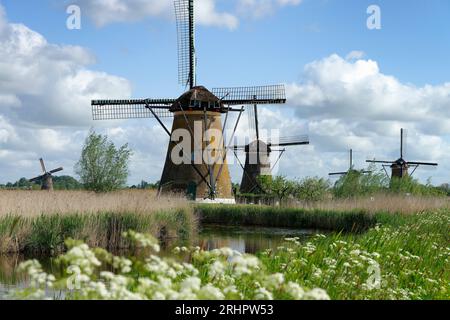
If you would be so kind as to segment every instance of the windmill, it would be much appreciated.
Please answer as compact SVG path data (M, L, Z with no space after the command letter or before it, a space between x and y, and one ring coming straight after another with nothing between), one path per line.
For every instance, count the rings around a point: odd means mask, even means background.
M438 166L438 164L436 163L418 162L414 162L406 161L404 157L404 130L402 127L401 131L400 146L400 157L398 160L390 161L385 161L367 160L368 163L377 163L382 164L384 170L387 176L390 177L386 168L389 167L391 168L391 178L403 178L408 176L412 176L419 166ZM413 171L409 175L409 169L413 167Z
M329 176L336 176L340 175L341 176L349 174L351 172L356 172L366 174L371 173L371 171L362 171L356 170L354 169L353 156L353 151L354 150L350 149L349 155L349 169L345 172L339 172L329 173Z
M177 99L100 100L92 101L93 120L105 120L151 118L156 119L170 138L168 150L160 184L160 193L190 193L194 199L199 200L211 199L220 202L234 202L231 183L226 156L228 150L223 132L226 127L230 112L238 115L230 141L233 139L242 114L246 105L265 104L282 104L286 103L285 90L283 85L249 87L217 88L210 91L205 87L196 85L196 63L194 9L194 0L174 0L178 39L178 72L180 84L189 89ZM189 132L191 150L182 149L178 143L183 139L178 136L179 131ZM171 131L163 122L163 118L174 118ZM172 159L173 154L180 154L184 161L180 164ZM216 136L210 136L213 129ZM226 118L222 124L222 116Z
M254 141L247 145L243 146L234 146L233 149L236 158L239 162L243 170L243 175L240 187L240 193L248 193L261 192L262 190L258 182L258 176L271 175L273 169L278 163L289 146L308 145L310 144L308 136L282 137L273 142L269 139L266 143L260 139L260 134L258 116L258 106L254 104L253 108L248 109L249 121L249 126L251 130L254 130ZM271 166L270 157L272 152L279 152L279 156L273 167ZM241 163L237 155L237 151L244 151L246 156L245 165Z
M41 182L41 189L44 190L53 191L53 180L52 176L53 174L64 170L63 169L62 167L49 171L46 170L45 164L43 159L41 157L40 162L43 174L39 176L29 180L29 182Z

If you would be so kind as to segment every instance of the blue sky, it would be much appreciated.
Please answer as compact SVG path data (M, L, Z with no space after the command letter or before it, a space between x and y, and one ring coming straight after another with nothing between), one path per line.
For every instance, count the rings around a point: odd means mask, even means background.
M305 0L301 5L282 9L263 19L242 18L238 29L232 31L221 28L199 26L197 32L198 70L199 82L213 85L226 85L297 81L304 65L318 58L334 53L345 55L353 50L360 50L379 63L385 73L394 75L401 80L419 85L447 82L450 71L448 59L450 51L450 2L443 0L419 0L373 1L349 0L344 2L339 0ZM80 45L90 49L97 57L98 63L92 68L123 76L132 81L137 96L177 93L184 88L176 87L176 32L174 22L164 18L150 17L141 22L113 24L102 28L95 27L88 18L84 18L82 30L74 31L65 29L65 6L59 1L50 0L44 1L3 0L10 21L24 23L32 29L42 34L52 43ZM382 29L375 31L366 29L366 8L372 4L378 4L382 11ZM221 0L219 8L228 8ZM158 81L151 79L158 75Z
M298 165L296 155L298 150L291 151L281 165L280 173L290 176L323 175L329 172L345 168L346 150L352 140L359 149L360 167L365 157L392 157L397 154L397 128L407 126L410 131L409 143L412 155L424 160L444 162L450 159L441 151L450 149L448 122L436 123L436 119L447 120L448 114L442 111L450 99L446 83L450 82L450 64L448 60L450 53L450 2L445 0L381 1L343 0L305 0L282 6L273 0L271 9L262 16L253 18L253 10L241 11L236 9L240 1L207 0L215 3L217 12L226 12L238 18L239 25L233 29L209 23L199 23L197 30L198 82L209 87L285 83L294 87L291 102L286 106L272 106L262 109L263 116L297 116L302 129L306 131L321 144L301 154L311 159L301 159L309 168L300 174L292 169ZM124 78L132 88L127 93L134 97L176 97L185 89L177 84L177 56L175 23L169 12L150 13L137 21L115 21L99 26L94 17L105 12L92 12L84 0L76 1L82 9L82 30L68 30L65 26L67 15L64 1L49 0L45 1L1 0L9 23L20 23L44 37L49 44L80 46L95 56L95 63L83 64L79 68ZM395 78L398 84L409 87L399 94L402 98L405 92L417 89L417 101L429 94L431 99L439 95L439 112L424 125L420 123L420 117L403 122L388 112L372 118L378 125L387 127L374 129L367 121L356 129L351 115L345 119L345 111L323 115L307 99L310 95L304 94L305 84L311 81L327 98L331 94L326 91L334 89L315 78L322 72L334 72L333 63L340 64L344 73L357 64L360 59L368 68L371 60L377 63L379 71L374 73ZM75 151L83 133L90 125L59 123L55 120L49 129L66 136ZM143 164L133 167L131 184L143 179L157 180L161 167L156 165L150 170ZM382 15L382 30L370 30L366 27L367 7L373 4L380 6ZM436 170L422 172L417 176L423 180L432 175L436 183L449 182L448 166ZM339 120L339 136L321 134L313 128L333 120ZM151 151L153 162L166 157L146 146L143 139L133 143L142 155L141 161L151 161L143 155ZM30 159L19 172L32 173L31 159L39 154L40 150L33 150L25 155ZM69 174L76 159L75 152L64 159ZM356 96L349 98L353 103L371 87L362 88L358 83ZM131 134L112 135L119 142L134 138ZM295 122L282 125L283 130L296 133ZM4 117L16 128L22 125L12 120L13 116L4 111ZM7 177L0 177L0 182L13 179L19 170L11 170ZM345 59L351 51L362 52L357 59ZM57 149L49 151L51 162L59 159ZM138 123L146 130L156 130L155 125L150 123ZM27 121L30 128L43 126L42 121ZM398 105L398 114L417 110ZM414 137L431 137L415 147ZM332 107L345 102L337 98L328 100ZM338 141L347 131L349 136L341 142L328 145L326 141ZM442 145L436 150L420 151L423 145L436 148L437 143ZM233 180L239 181L239 167L233 170ZM365 142L369 138L380 143L376 148ZM311 69L309 73L305 71L305 66L323 61ZM129 128L131 123L122 123L114 128ZM359 112L363 115L366 107L361 103ZM262 122L269 127L273 127L269 119ZM14 147L10 144L3 149L14 151ZM370 134L358 134L365 127ZM434 88L430 94L426 89L427 85ZM334 54L341 58L327 60ZM317 170L310 168L314 163L319 166ZM108 131L104 122L100 127ZM368 97L377 97L372 91ZM440 157L434 160L429 154Z

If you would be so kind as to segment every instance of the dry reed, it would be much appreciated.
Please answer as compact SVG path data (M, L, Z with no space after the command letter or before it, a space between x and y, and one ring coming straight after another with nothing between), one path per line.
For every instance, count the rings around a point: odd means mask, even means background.
M381 212L407 214L411 214L426 211L433 211L431 210L450 208L450 197L426 197L410 196L392 195L380 194L372 197L348 199L340 199L328 200L315 203L301 203L291 204L290 207L309 209L344 211L363 210L369 213L376 213Z
M187 239L194 233L197 227L197 221L192 206L184 199L176 196L168 197L157 197L156 192L132 190L101 194L78 191L41 192L37 191L0 191L0 253L13 252L56 252L64 249L64 240L69 237L83 240L90 245L107 248L122 248L125 244L122 238L122 232L130 230L134 230L145 233L150 233L162 239L178 238Z
M144 214L161 211L185 208L189 203L181 197L174 196L158 198L155 191L131 190L100 194L82 191L57 191L53 192L39 191L0 191L0 216L11 215L19 215L25 217L32 217L44 214L72 214L77 213L81 214L105 212L130 212L140 214Z

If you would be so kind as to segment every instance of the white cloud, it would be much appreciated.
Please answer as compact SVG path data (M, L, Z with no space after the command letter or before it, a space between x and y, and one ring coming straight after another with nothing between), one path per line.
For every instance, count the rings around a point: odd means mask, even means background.
M398 156L399 128L404 127L409 129L407 155L410 160L438 161L441 165L436 171L418 170L419 177L423 179L433 174L437 183L448 181L450 169L450 83L417 87L383 73L376 61L363 58L362 54L353 52L345 59L335 54L307 65L301 82L288 84L288 108L261 107L260 117L261 129L279 129L283 136L309 133L312 146L289 148L282 161L279 173L295 177L318 175L325 176L331 171L347 169L347 149L354 148L357 167L365 166L364 160L375 157L393 159ZM96 60L86 48L51 44L43 36L21 24L9 24L0 5L0 169L3 173L1 182L16 180L22 176L30 177L39 172L38 158L42 156L47 160L49 167L64 166L66 174L73 174L73 167L88 129L91 125L90 100L105 97L129 97L131 92L130 83L125 79L89 69L89 65ZM106 124L111 128L105 130L117 144L129 143L135 152L131 166L131 183L142 180L159 180L167 149L167 137L158 124L139 121ZM241 171L236 163L231 169L235 181L240 181ZM239 127L239 135L246 135L244 128Z
M289 97L292 104L297 107L297 113L301 116L310 118L337 117L352 121L356 120L415 122L415 127L423 127L427 125L427 129L433 129L435 134L446 134L450 133L449 111L448 106L450 99L450 83L434 86L417 87L410 84L403 84L394 77L381 73L377 63L371 60L348 61L337 55L332 55L326 58L312 63L306 66L305 71L304 82L300 84L293 84L289 86ZM441 124L436 132L435 123ZM443 118L446 125L442 125Z
M99 27L114 23L140 21L148 17L163 17L170 18L174 17L174 0L78 0L74 2L81 7L83 13L87 14L95 24ZM202 25L224 27L231 29L235 29L238 24L238 18L232 14L225 12L221 12L217 10L215 0L195 0L196 18L197 23Z
M74 3L79 5L84 13L99 27L114 23L129 22L140 21L148 17L157 17L174 18L174 0L76 0ZM273 13L278 9L287 6L295 6L300 4L303 0L235 0L231 3L236 7L234 11L219 10L217 7L217 0L195 0L196 22L201 25L208 26L224 27L233 30L237 28L239 24L239 19L241 16L248 17L260 18Z
M64 126L89 124L91 119L89 107L91 99L103 96L129 97L131 92L130 85L125 79L87 69L89 65L95 61L93 55L86 49L75 46L61 46L48 43L44 37L38 33L31 30L22 24L7 24L0 38L0 105L3 114L17 122L28 122L38 125L53 125Z
M360 152L360 166L364 165L363 160L374 158L392 160L399 156L399 140L400 128L407 128L409 132L407 154L408 160L435 161L440 163L439 169L432 171L421 169L417 171L418 177L425 178L429 175L435 176L436 180L443 181L448 180L450 140L450 83L432 86L428 85L420 87L401 82L393 76L382 73L377 62L369 59L365 60L357 57L361 54L352 53L350 61L335 54L308 64L305 68L302 82L288 85L288 101L298 118L307 119L312 143L323 158L329 159L328 163L334 162L340 157L346 159L347 149L352 148ZM296 162L294 157L291 161Z
M365 54L366 53L362 51L358 51L354 50L356 51L352 51L346 56L346 60L353 60L360 59L364 58Z
M89 65L96 60L89 51L81 47L51 44L40 34L21 24L14 24L8 22L2 6L0 6L0 169L3 173L2 179L15 180L22 176L33 175L37 159L42 156L52 163L62 162L58 165L67 165L69 174L77 157L87 130L92 123L89 100L107 96L129 98L131 91L128 80L100 72L89 70Z
M302 3L302 0L238 0L237 10L240 14L240 15L253 17L254 18L261 18L272 14L281 7L290 6L296 6Z

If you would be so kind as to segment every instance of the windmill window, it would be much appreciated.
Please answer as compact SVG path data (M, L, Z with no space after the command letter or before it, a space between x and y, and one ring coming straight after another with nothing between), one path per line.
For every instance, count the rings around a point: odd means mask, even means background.
M192 102L192 107L195 108L201 108L201 102L196 100L195 100L193 101Z

